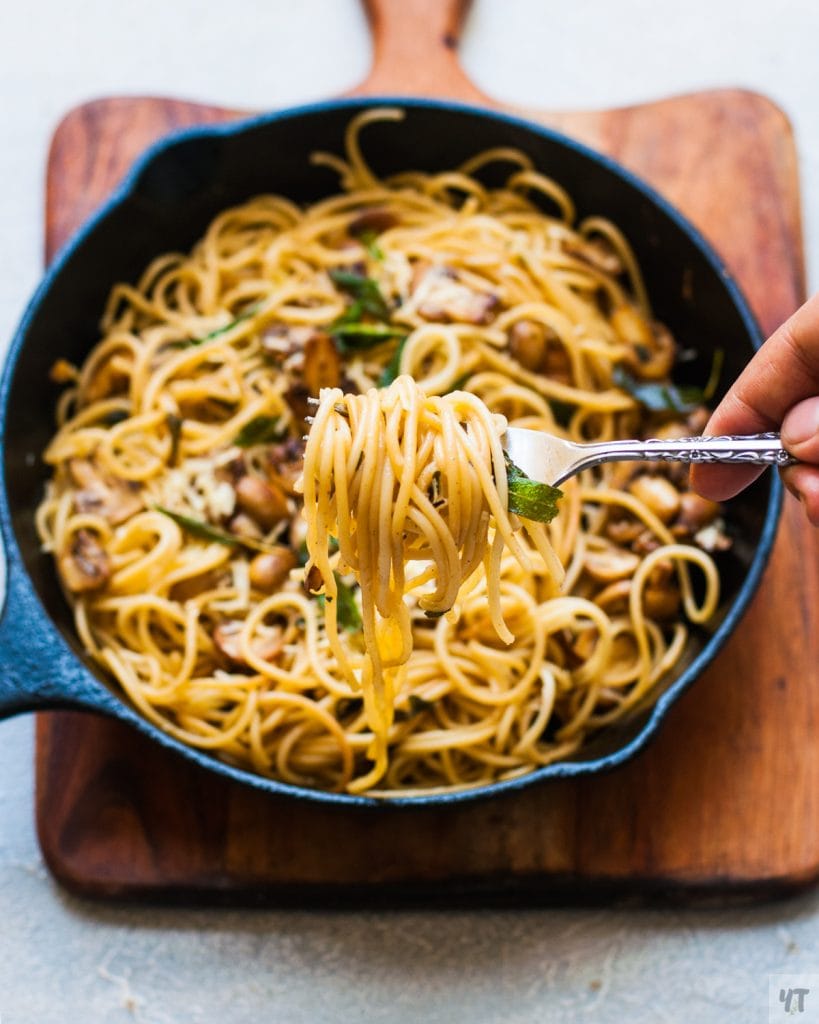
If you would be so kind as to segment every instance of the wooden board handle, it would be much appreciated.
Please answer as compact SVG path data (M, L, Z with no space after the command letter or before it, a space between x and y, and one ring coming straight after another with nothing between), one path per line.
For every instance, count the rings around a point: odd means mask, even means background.
M473 102L486 103L488 99L472 83L463 71L457 56L457 48L461 30L472 0L363 0L373 37L373 59L370 71L364 82L352 91L352 95L392 94L447 97Z

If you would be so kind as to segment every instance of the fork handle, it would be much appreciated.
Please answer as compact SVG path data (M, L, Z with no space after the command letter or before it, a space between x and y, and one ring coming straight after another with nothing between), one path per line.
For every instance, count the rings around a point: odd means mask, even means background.
M679 439L660 439L628 440L582 444L576 446L580 451L577 466L573 472L606 462L640 460L691 463L715 463L772 465L783 467L799 462L784 449L778 433L770 432L753 435L688 437Z

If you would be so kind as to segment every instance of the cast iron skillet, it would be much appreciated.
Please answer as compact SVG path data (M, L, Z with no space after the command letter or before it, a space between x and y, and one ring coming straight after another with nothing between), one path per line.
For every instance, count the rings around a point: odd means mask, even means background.
M75 636L70 611L60 591L51 558L41 554L32 519L47 475L40 455L53 433L57 389L49 382L48 369L58 355L79 362L96 341L98 320L111 284L134 279L156 254L190 247L220 210L260 192L275 192L305 203L339 190L336 176L326 168L310 166L308 154L317 149L341 152L345 124L357 111L383 103L405 108L405 122L368 125L363 140L365 151L378 173L412 169L449 169L484 147L517 146L532 157L537 167L569 188L581 215L603 214L621 226L636 249L658 317L668 324L683 347L695 346L700 356L684 368L691 381L706 378L714 348L725 349L724 383L733 380L760 342L759 330L739 290L706 242L669 204L616 163L552 131L509 116L448 102L368 99L317 104L238 123L187 130L159 142L140 159L117 192L59 254L33 298L11 345L0 386L3 474L0 513L7 560L7 597L0 621L0 718L26 710L62 707L97 711L124 720L161 744L211 770L269 792L336 804L383 805L384 800L318 791L277 782L225 764L166 735L142 717L88 659ZM775 474L768 474L730 505L736 543L722 562L723 598L716 625L693 636L680 671L662 686L658 701L636 713L626 725L601 732L573 760L544 767L522 777L462 792L390 800L391 804L445 804L508 791L546 780L599 772L623 763L653 737L669 707L711 661L742 614L756 586L774 539L781 489Z

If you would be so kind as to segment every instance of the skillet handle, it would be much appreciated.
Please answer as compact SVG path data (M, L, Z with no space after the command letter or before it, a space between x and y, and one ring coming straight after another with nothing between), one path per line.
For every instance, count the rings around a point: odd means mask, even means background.
M6 572L7 580L5 600L0 617L0 719L26 711L52 709L91 709L116 713L115 702L107 690L94 679L77 659L48 620L15 553L11 553L7 544Z
M365 80L351 91L349 95L403 95L443 97L469 102L486 104L488 98L469 80L458 59L456 46L472 0L362 0L372 34L373 49L372 66Z

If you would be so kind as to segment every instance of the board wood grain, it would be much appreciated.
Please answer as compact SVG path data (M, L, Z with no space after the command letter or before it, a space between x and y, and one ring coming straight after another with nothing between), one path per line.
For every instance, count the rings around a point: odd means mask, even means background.
M817 538L788 497L774 553L752 607L718 659L675 707L656 741L639 757L610 775L545 785L493 801L440 810L345 811L273 798L218 778L157 747L121 724L74 712L41 715L37 727L37 822L43 854L58 880L88 896L243 901L286 901L480 897L581 899L619 892L696 894L772 893L811 883L819 876L819 633L813 627L819 584ZM804 294L797 160L790 124L780 110L760 94L724 89L596 113L516 110L605 151L646 179L688 215L718 249L741 283L764 329L771 330L797 306ZM161 97L99 99L71 111L55 132L48 165L46 250L49 258L113 188L143 147L173 128L240 117L240 112ZM374 41L373 69L355 94L439 95L498 107L468 80L457 59L457 38L467 4L460 0L367 0Z

